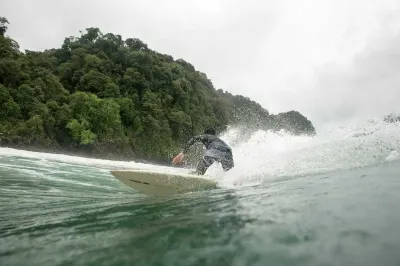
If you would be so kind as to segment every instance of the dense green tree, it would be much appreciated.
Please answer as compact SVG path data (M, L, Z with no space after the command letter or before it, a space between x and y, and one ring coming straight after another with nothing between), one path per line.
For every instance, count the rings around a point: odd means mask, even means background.
M172 155L178 151L182 143L205 128L211 126L223 131L227 125L243 125L247 130L266 129L278 130L283 128L295 134L314 134L315 130L310 122L298 112L293 111L283 114L271 115L257 103L245 97L215 89L212 83L205 74L196 70L194 66L182 59L175 60L170 56L149 49L148 45L136 38L123 39L120 35L109 33L103 34L99 28L91 27L82 32L80 37L66 37L60 48L40 52L30 51L20 52L18 43L6 36L8 20L0 16L0 144L22 147L38 147L83 150L99 157L112 155L161 160L169 160Z
M3 36L4 36L5 32L7 31L8 27L6 24L9 24L8 20L4 17L0 17L0 35Z

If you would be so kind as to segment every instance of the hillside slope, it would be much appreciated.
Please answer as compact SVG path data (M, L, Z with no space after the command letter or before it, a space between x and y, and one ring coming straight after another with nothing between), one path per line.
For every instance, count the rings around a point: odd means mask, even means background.
M169 160L171 156L179 150L183 142L206 127L214 127L221 131L229 124L251 125L254 129L258 128L278 130L283 128L295 134L315 134L315 130L310 121L296 111L275 115L271 115L257 103L247 98L216 90L205 74L198 71L188 62L152 50L141 40L133 38L122 39L120 35L110 33L104 34L97 28L89 28L78 37L65 38L64 42L60 48L40 52L30 51L20 52L18 43L5 35L8 21L3 17L0 24L0 110L0 145L27 148L57 149L66 152L82 152L91 156L123 159L138 158L157 160Z

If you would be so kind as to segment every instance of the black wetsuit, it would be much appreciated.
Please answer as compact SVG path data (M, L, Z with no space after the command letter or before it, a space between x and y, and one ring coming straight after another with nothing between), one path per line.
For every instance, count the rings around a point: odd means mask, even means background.
M216 136L207 134L203 134L201 135L195 136L186 143L183 148L183 153L185 153L189 150L190 146L197 142L201 141L204 145L206 149L203 155L203 157L200 161L197 166L196 173L202 175L203 175L210 166L216 161L221 163L224 170L227 171L234 167L234 162L231 148L223 141Z

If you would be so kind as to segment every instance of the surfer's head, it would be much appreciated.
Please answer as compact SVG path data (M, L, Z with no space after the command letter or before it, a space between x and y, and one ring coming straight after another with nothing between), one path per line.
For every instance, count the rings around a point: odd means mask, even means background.
M216 135L216 130L212 128L208 128L204 130L204 134L215 135Z

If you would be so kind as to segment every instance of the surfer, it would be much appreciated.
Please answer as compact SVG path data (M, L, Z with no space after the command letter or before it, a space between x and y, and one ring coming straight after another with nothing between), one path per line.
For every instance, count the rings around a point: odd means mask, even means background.
M197 165L195 173L199 175L204 175L208 168L215 162L221 163L223 170L227 171L234 167L234 162L231 148L222 140L216 136L216 131L211 128L204 130L204 133L193 137L184 145L182 151L178 155L174 157L172 163L174 164L178 164L182 162L185 154L194 143L198 142L202 142L206 149L204 153L202 158Z

